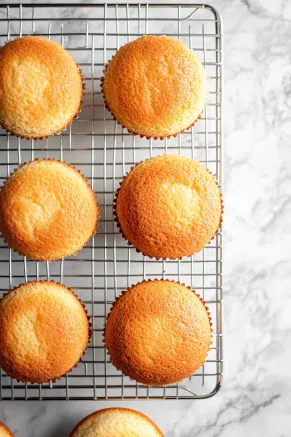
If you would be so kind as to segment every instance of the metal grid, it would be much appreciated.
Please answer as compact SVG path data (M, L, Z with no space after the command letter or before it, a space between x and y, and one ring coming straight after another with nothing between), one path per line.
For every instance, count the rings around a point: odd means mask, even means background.
M100 202L101 218L97 234L86 247L75 257L69 257L59 262L43 263L28 260L14 253L1 241L0 246L0 293L4 292L20 283L35 279L54 279L72 288L85 303L93 321L93 338L84 358L74 371L55 383L38 385L17 383L1 372L0 383L0 399L30 400L67 399L135 399L141 398L188 399L209 397L217 392L221 384L222 374L222 238L221 230L209 245L202 251L194 256L178 261L154 261L142 256L126 245L113 222L112 206L114 193L122 177L134 163L151 156L167 153L179 153L199 160L212 171L221 185L222 178L222 25L220 17L212 7L204 5L98 4L82 5L52 4L18 5L0 6L0 43L27 34L42 35L59 42L70 52L83 71L86 90L83 109L79 117L68 130L61 135L43 140L21 140L0 131L0 173L1 183L20 163L42 157L57 158L71 163L80 169L90 181ZM213 344L206 363L193 377L178 384L164 388L153 387L148 388L136 383L115 370L109 361L102 343L102 331L106 316L114 299L126 287L145 278L169 278L189 284L202 295L211 310L214 326ZM119 47L144 34L165 34L181 39L191 47L202 61L208 73L209 91L208 103L203 115L193 128L175 138L160 140L147 140L132 136L119 127L104 107L100 90L100 79L105 64Z

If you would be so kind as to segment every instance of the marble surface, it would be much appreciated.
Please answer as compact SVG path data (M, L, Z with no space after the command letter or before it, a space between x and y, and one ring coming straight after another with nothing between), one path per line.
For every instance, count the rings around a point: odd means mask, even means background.
M0 416L18 437L58 437L67 436L74 425L86 415L98 409L111 406L124 406L137 409L151 417L163 431L166 437L241 437L245 436L290 437L291 421L291 394L290 361L291 323L290 264L287 253L291 240L290 225L291 204L288 192L291 187L291 155L290 150L291 130L291 2L287 0L234 0L230 1L214 0L211 4L218 9L224 18L225 45L224 176L226 209L224 231L224 330L225 334L224 353L224 379L222 389L215 397L202 401L74 402L57 402L1 403Z

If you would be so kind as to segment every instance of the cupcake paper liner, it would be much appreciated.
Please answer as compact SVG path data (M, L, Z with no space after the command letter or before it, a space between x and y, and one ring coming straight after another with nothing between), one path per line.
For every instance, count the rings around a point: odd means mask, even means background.
M188 257L194 255L204 249L204 248L197 252L177 258L159 258L152 256L150 256L135 247L132 242L127 239L123 231L117 215L117 203L118 195L124 181L133 169L142 163L151 159L152 158L148 158L133 165L127 173L123 176L118 188L116 190L113 202L113 212L114 220L123 238L127 243L128 247L134 247L137 253L141 253L144 256L146 256L151 259L167 261L168 260L174 261L175 260L180 260L185 257ZM224 205L222 193L220 193L221 205L221 214L219 223L214 235L207 244L209 244L215 237L215 236L221 227L223 222ZM213 176L212 172L206 169L208 173L212 176L218 188L220 188L220 186ZM162 154L157 156L163 156Z
M74 368L78 367L78 363L82 362L82 358L85 354L88 348L92 335L93 330L92 327L91 318L88 314L88 312L85 306L82 301L70 288L65 286L65 285L53 280L49 281L45 280L38 281L34 280L28 282L29 284L36 283L44 283L49 284L51 283L56 284L70 291L72 294L78 301L80 303L86 314L88 322L88 341L86 346L82 354L77 362L66 372L62 375L54 379L50 379L46 380L41 383L31 382L22 380L17 373L14 373L5 369L5 367L1 366L7 376L14 379L18 382L34 384L42 384L51 382L53 383L61 379L68 374L72 372ZM22 286L28 283L22 283L15 287L14 287L7 292L2 294L0 301L5 297Z
M104 91L103 86L105 76L101 76L100 83L102 95L104 100L104 104L106 108L110 113L112 117L120 126L128 131L131 135L138 136L141 138L146 138L147 140L152 139L158 140L158 139L162 140L165 138L177 137L179 134L186 131L195 125L197 121L201 118L201 116L205 109L205 106L204 108L195 120L189 126L182 130L174 134L172 134L168 136L150 136L142 135L129 129L125 126L118 120L113 112L112 112L108 103L106 100ZM103 73L105 74L109 64L113 59L115 56L115 54L109 62L105 65Z
M20 169L27 164L37 161L51 161L56 162L74 169L77 173L78 172L83 179L86 183L93 193L96 201L97 216L95 228L90 236L83 246L79 248L76 252L70 254L63 257L64 258L72 256L76 256L89 242L92 237L95 236L98 228L98 221L100 217L100 211L98 207L99 203L97 200L94 192L86 177L75 167L69 163L52 158L36 158L32 161L28 161L21 164L17 167L14 171L10 172L9 177L5 180L3 184L0 188L0 196L1 192L7 183L10 178ZM21 256L26 256L30 260L35 261L44 262L48 261L48 260L33 259L29 257L24 253L18 251L8 244L2 232L0 232L0 236L7 245L9 249L13 250L13 252ZM50 261L48 262L59 261L63 258L57 258L59 259L49 260Z
M207 356L211 348L212 343L213 343L212 339L213 327L212 318L208 307L204 299L194 290L189 286L181 282L167 279L145 279L132 285L125 290L122 291L120 295L116 298L111 307L109 312L106 317L106 321L103 330L102 337L102 341L106 350L106 352L112 364L117 370L122 372L124 376L129 377L131 381L139 382L132 378L126 373L121 370L123 369L118 368L112 360L109 352L106 346L105 338L106 326L107 322L114 307L120 298L129 291L136 286L143 283L152 282L159 282L163 281L165 282L169 282L181 285L185 287L194 293L199 299L202 303L205 308L208 315L209 322L211 335L209 347L207 354ZM184 379L164 385L149 385L142 383L142 385L150 387L166 387L170 385L174 385L179 383L185 379ZM202 365L197 369L195 373L206 363L206 358Z

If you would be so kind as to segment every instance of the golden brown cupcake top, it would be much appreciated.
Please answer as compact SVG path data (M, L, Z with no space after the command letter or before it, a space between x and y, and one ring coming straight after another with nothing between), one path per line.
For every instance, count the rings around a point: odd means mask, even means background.
M68 372L81 358L87 346L90 332L88 317L81 303L73 293L64 286L54 282L42 281L33 281L21 285L11 291L0 300L0 365L8 375L24 382L31 382L40 383L59 378Z
M178 382L196 372L205 361L211 342L211 325L208 311L203 302L195 293L184 285L166 280L156 280L139 283L126 291L123 295L116 300L108 317L105 329L105 344L113 364L118 369L131 378L146 385L162 386Z
M198 161L178 155L163 155L142 162L132 169L122 182L117 195L115 210L118 223L124 236L137 250L150 257L175 259L191 255L205 247L213 237L220 225L222 212L221 199L218 187L213 177Z
M95 230L99 212L94 194L86 179L73 167L66 163L55 160L42 159L32 161L22 166L12 174L0 191L0 229L6 242L11 247L19 253L32 259L43 260L56 260L75 253L83 247Z
M105 72L102 86L106 104L117 121L133 133L148 137L167 137L178 133L190 127L197 119L205 107L207 95L207 80L206 73L201 63L191 50L181 41L165 36L144 36L127 44L119 49L116 54L108 64Z
M0 437L14 437L13 435L7 426L2 422L0 422Z
M79 111L83 92L82 77L77 65L69 53L57 43L42 37L28 36L8 42L0 49L0 124L7 130L18 136L30 138L40 138L57 133L66 128Z
M156 425L146 416L134 410L123 408L108 408L96 412L88 416L79 423L74 429L69 437L148 437L163 437L163 435Z

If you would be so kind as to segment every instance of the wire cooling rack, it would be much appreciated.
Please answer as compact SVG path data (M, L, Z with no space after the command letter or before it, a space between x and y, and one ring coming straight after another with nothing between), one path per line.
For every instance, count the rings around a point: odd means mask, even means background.
M82 70L86 87L83 110L67 131L58 136L50 137L46 140L21 140L0 131L0 177L2 183L10 173L22 163L37 158L47 157L60 159L72 163L90 180L100 203L101 217L97 234L77 256L64 259L59 262L44 263L27 260L8 249L4 242L0 242L0 293L23 282L36 279L53 279L71 287L85 303L93 322L93 337L86 354L76 369L65 377L54 383L40 385L19 383L7 377L2 370L0 380L0 400L102 399L133 399L146 398L183 399L206 398L216 393L220 387L222 376L222 235L220 231L206 248L194 256L177 261L155 261L136 253L122 238L113 220L112 207L114 194L122 177L133 164L148 157L168 153L179 153L199 160L213 172L221 185L222 178L222 24L219 15L212 7L205 5L101 4L75 5L51 4L0 5L0 43L27 34L42 35L60 43L71 53ZM153 387L147 388L125 377L111 365L102 343L102 331L106 316L114 299L122 290L145 278L168 278L180 281L192 286L206 300L211 311L214 324L213 344L206 363L194 376L178 384L164 388ZM130 135L119 127L104 107L100 87L100 79L105 64L120 46L144 34L165 34L181 39L193 49L203 63L208 73L209 93L207 106L202 117L192 129L168 140L146 140Z

